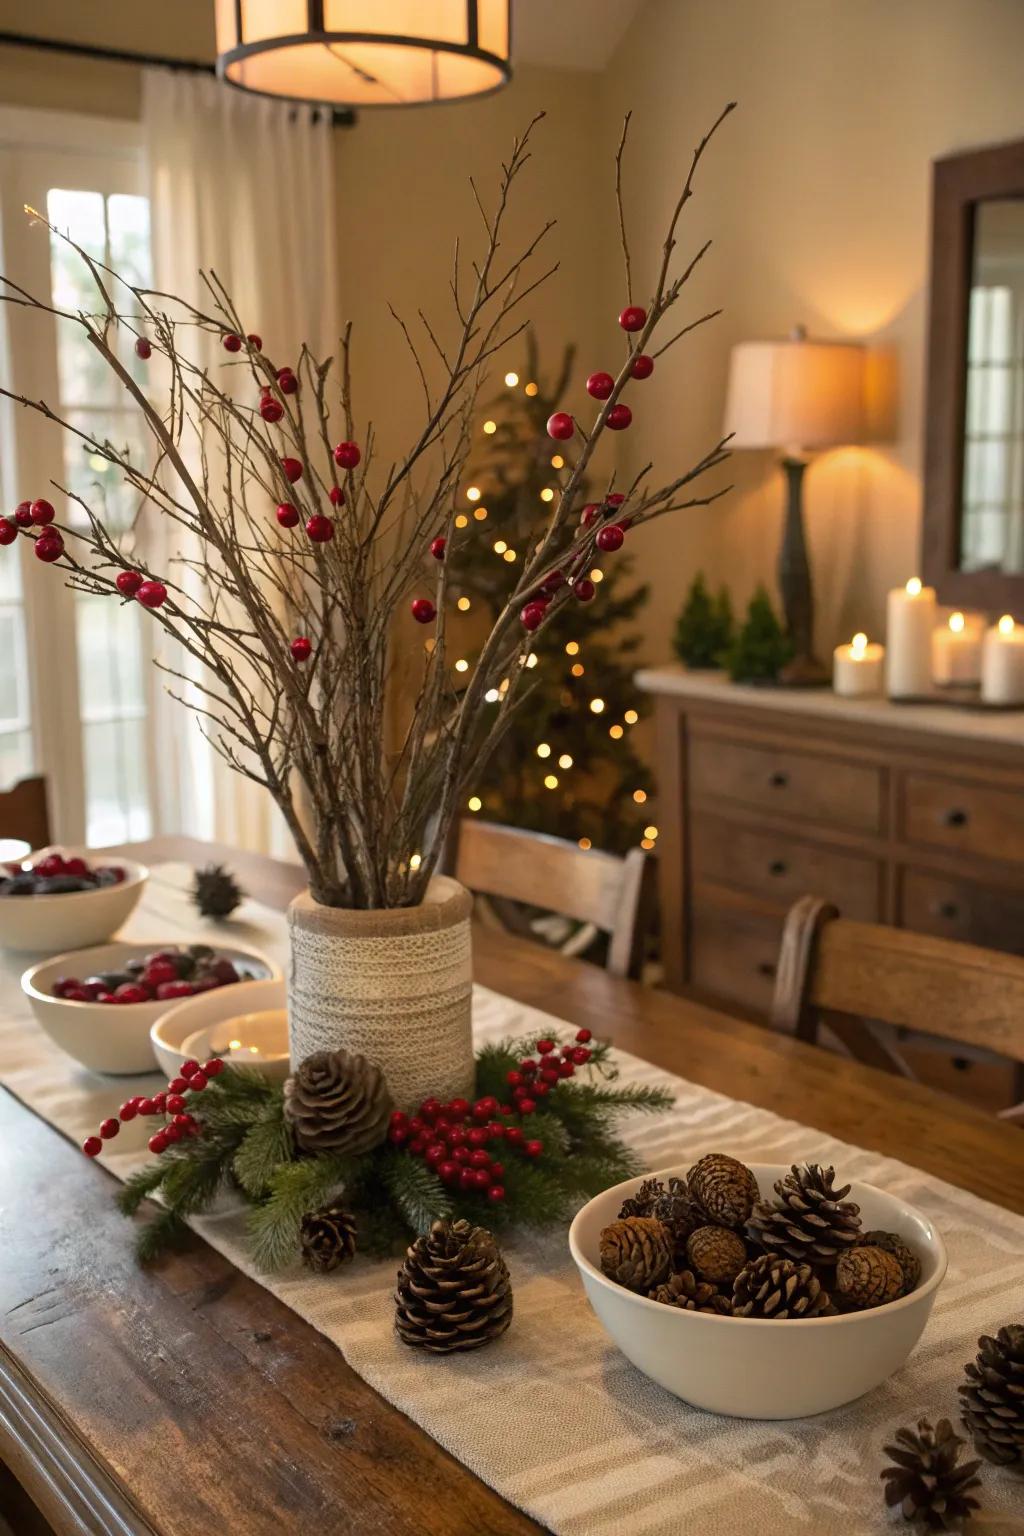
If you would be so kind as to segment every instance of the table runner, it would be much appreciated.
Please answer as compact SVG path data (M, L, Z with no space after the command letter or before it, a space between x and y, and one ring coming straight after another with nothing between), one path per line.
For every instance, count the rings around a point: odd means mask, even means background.
M674 1077L622 1052L614 1053L624 1081L667 1085L677 1101L666 1115L625 1121L625 1135L653 1168L691 1162L707 1151L722 1150L755 1162L834 1162L843 1178L867 1179L919 1205L942 1231L949 1251L949 1271L923 1339L902 1372L860 1401L811 1420L770 1422L731 1420L692 1409L645 1378L612 1345L586 1303L562 1230L505 1243L516 1298L513 1327L497 1344L466 1356L427 1357L400 1344L393 1333L393 1263L359 1259L334 1276L317 1279L299 1267L271 1278L255 1272L247 1258L239 1215L201 1217L192 1224L209 1243L335 1343L355 1371L498 1492L561 1536L752 1536L848 1536L890 1529L879 1482L883 1443L895 1427L923 1416L956 1416L956 1386L981 1334L1024 1313L1024 1219L915 1169ZM131 1092L154 1091L154 1078L106 1080L77 1066L35 1025L17 982L28 957L3 953L0 974L0 1083L65 1134L79 1142ZM286 963L287 939L283 916L248 899L228 924L200 923L185 894L191 871L181 864L156 867L142 900L121 936L146 942L235 939ZM478 986L473 997L477 1040L556 1029L559 1020ZM998 1468L984 1469L984 1531L1024 1532L1024 1484ZM145 1159L145 1125L135 1121L104 1151L104 1164L122 1179Z

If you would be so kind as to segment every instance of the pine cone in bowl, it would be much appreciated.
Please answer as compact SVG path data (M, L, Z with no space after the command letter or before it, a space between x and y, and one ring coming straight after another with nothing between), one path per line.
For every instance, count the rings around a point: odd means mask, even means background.
M746 1223L759 1196L759 1189L754 1175L742 1162L726 1154L713 1153L703 1156L690 1170L687 1177L690 1196L707 1223L739 1229Z
M892 1254L878 1247L858 1246L840 1255L836 1265L835 1286L837 1295L857 1309L866 1309L881 1306L897 1299L904 1291L904 1274L899 1262Z
M657 1218L636 1216L614 1221L600 1233L600 1259L602 1268L609 1277L628 1289L646 1293L660 1283L670 1271L673 1252L672 1233Z
M835 1169L812 1165L792 1165L789 1175L774 1184L777 1201L759 1201L746 1225L747 1237L767 1252L778 1253L799 1261L830 1267L845 1250L862 1241L859 1206L845 1200L851 1186L834 1189Z
M834 1311L829 1296L808 1264L800 1264L775 1254L765 1254L749 1262L738 1274L733 1285L733 1316L776 1320L808 1318L830 1314Z
M701 1226L690 1235L686 1244L686 1253L690 1265L703 1279L716 1284L724 1284L730 1287L740 1271L746 1265L748 1257L745 1244L737 1233L727 1228L708 1226Z

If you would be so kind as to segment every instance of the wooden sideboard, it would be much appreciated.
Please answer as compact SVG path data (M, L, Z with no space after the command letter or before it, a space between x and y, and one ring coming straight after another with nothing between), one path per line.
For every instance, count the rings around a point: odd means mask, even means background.
M932 705L895 705L884 699L846 700L826 690L801 691L736 686L717 674L668 667L640 672L637 683L656 698L660 903L666 979L669 987L764 1017L769 1007L783 919L793 899L810 892L834 902L843 914L1024 954L1024 712L986 713Z

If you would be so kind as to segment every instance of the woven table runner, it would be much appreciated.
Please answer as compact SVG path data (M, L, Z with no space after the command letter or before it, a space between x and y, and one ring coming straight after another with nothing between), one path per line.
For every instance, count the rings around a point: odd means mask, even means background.
M393 1331L394 1262L357 1261L335 1276L316 1279L300 1268L271 1278L254 1272L247 1258L242 1220L237 1214L198 1219L192 1224L210 1244L336 1344L354 1371L505 1498L563 1536L841 1536L890 1530L879 1481L883 1445L895 1427L921 1417L956 1416L956 1386L981 1334L1024 1315L1024 1219L904 1164L863 1150L672 1076L623 1053L615 1053L623 1081L667 1085L677 1100L670 1113L625 1121L625 1134L652 1168L691 1163L708 1150L722 1150L752 1161L834 1163L842 1177L869 1180L921 1207L944 1235L951 1262L923 1339L901 1372L854 1405L805 1421L759 1422L728 1419L692 1409L646 1379L612 1345L588 1307L562 1230L504 1244L516 1298L513 1325L497 1344L469 1355L431 1358L399 1344ZM18 976L30 957L3 954L0 978L0 1083L62 1132L78 1142L131 1093L155 1090L154 1078L105 1080L78 1067L38 1029L20 992ZM139 907L120 936L145 942L235 939L286 963L287 938L283 916L247 900L229 924L200 924L184 892L191 873L184 865L155 868ZM558 1020L479 987L473 997L477 1040L557 1029ZM995 1467L984 1469L984 1532L1024 1532L1024 1482ZM121 1178L145 1160L144 1128L136 1122L124 1128L102 1161Z

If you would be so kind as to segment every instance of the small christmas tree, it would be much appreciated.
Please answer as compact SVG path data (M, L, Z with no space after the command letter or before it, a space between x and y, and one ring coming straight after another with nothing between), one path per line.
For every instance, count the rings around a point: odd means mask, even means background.
M723 585L713 600L702 573L698 573L692 584L685 604L678 618L673 641L676 652L682 661L691 668L717 668L722 666L734 636L734 624L730 596Z
M620 852L638 844L653 846L644 829L651 820L651 776L630 743L630 734L646 709L632 681L640 635L627 627L648 599L648 586L632 583L630 557L616 552L602 557L590 576L599 584L599 602L563 604L536 634L527 690L516 707L514 723L468 797L469 809L498 821L577 840L584 845ZM453 542L448 561L456 611L449 618L449 644L457 647L456 671L468 677L479 645L507 598L510 580L536 540L536 510L555 498L566 460L545 432L545 424L565 394L572 373L573 349L566 349L555 377L542 379L535 338L529 334L524 378L511 374L479 433L485 452L474 455L459 500L466 503L455 522L465 533Z
M793 653L792 643L786 635L774 611L768 592L763 584L758 586L748 608L746 619L729 652L727 664L730 677L734 682L773 682Z

